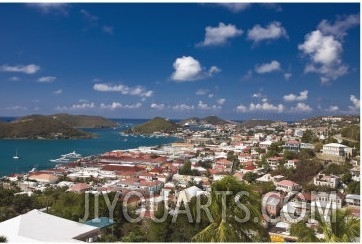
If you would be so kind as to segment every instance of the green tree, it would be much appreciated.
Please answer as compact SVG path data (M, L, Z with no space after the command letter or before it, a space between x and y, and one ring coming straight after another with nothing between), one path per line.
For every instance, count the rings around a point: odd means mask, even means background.
M350 172L346 172L348 173L343 174L341 178L341 180L343 183L348 185L351 181L352 179L352 174Z
M305 222L304 221L300 221L296 223L291 225L291 227L290 231L291 235L298 237L298 242L319 242L319 240L315 235L315 231L312 229L307 227Z
M332 218L332 221L327 221L321 216L317 214L316 218L319 223L319 230L324 236L324 240L327 242L356 242L356 238L360 237L360 222L358 218L354 217L349 209L336 209L335 213L335 219Z
M211 198L211 204L209 208L214 220L204 229L192 237L192 241L201 242L240 242L260 240L259 237L263 240L269 240L269 236L265 228L261 224L259 220L261 219L260 206L260 199L256 193L252 191L251 187L239 181L234 176L225 176L222 180L214 182L212 185ZM240 204L243 204L245 208L240 208ZM240 219L245 220L240 224ZM246 215L250 212L250 216Z
M180 175L191 175L191 162L187 160L180 169L179 172Z
M249 183L251 183L255 182L255 180L259 177L258 174L257 174L253 172L248 172L244 174L243 179Z
M359 196L360 192L360 182L356 181L352 181L348 184L347 193L352 194L358 194Z
M308 129L303 133L301 140L302 142L307 143L311 143L313 142L315 137L313 131Z

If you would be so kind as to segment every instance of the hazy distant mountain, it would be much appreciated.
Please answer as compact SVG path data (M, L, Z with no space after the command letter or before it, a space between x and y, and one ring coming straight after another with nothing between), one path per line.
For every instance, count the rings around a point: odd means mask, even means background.
M137 126L133 127L129 132L133 133L146 134L151 134L155 132L159 132L168 133L176 131L180 126L177 124L164 118L159 117L155 117L155 118Z
M204 118L199 118L195 117L183 120L179 122L180 125L191 124L203 125L204 124L219 125L232 124L237 123L232 121L227 121L216 116L211 115L213 116L208 116Z
M252 128L256 126L268 126L270 125L275 121L271 120L246 120L248 121L244 121L239 124L238 127L243 128Z
M107 119L97 116L74 115L64 114L58 114L49 116L39 115L32 115L19 118L11 122L0 122L0 138L13 138L42 139L42 138L49 139L58 139L91 138L93 135L76 128L103 128L116 126L116 123Z

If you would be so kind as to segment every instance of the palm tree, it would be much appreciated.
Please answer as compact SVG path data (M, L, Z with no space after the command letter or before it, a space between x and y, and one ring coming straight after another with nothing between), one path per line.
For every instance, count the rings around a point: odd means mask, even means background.
M319 242L320 240L316 237L315 232L314 230L306 226L306 224L304 221L300 221L292 225L290 231L291 235L298 237L298 242Z
M266 230L261 223L261 208L260 199L256 193L252 191L251 187L238 181L234 176L226 176L221 180L213 183L211 194L211 204L209 209L214 220L204 229L192 237L192 241L201 242L248 242L261 240L265 241L269 241L269 236ZM242 203L245 207L240 207ZM246 221L240 222L241 219Z
M360 222L358 218L354 217L349 209L337 209L335 213L335 219L332 218L332 221L327 221L321 216L317 214L316 218L319 223L319 230L324 236L324 240L327 242L355 242L356 238L360 237Z

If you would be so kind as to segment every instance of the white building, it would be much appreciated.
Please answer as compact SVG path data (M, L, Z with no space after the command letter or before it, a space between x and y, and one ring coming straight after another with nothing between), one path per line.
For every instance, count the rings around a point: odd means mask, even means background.
M69 242L84 241L91 242L96 241L99 232L99 228L65 219L42 212L40 210L34 209L25 214L13 218L0 223L0 233L6 237L8 242L45 242L49 243L56 242L62 242L64 243Z
M323 145L323 147L322 151L324 155L335 156L345 156L347 151L349 147L346 146L342 144L336 143L328 143L330 144Z
M333 175L329 175L321 173L318 174L318 175L314 177L314 185L319 186L328 186L335 189L337 188L340 181L340 178L337 176Z

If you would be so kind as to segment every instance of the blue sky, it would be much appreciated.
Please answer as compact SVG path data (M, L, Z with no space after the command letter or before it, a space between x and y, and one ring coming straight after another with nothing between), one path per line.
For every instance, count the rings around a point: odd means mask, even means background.
M0 116L20 116L30 114L44 114L63 113L99 115L116 118L150 118L159 116L178 119L214 115L227 119L255 119L294 120L319 115L360 114L360 3L315 3L253 4L237 3L231 4L175 3L114 3L12 4L0 3L0 81L1 89L0 104Z

